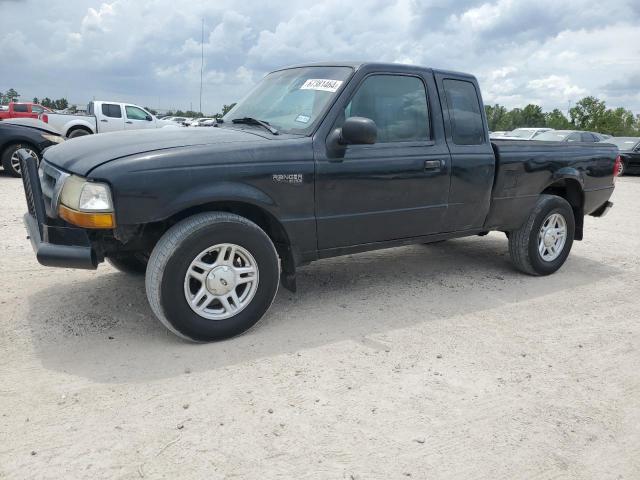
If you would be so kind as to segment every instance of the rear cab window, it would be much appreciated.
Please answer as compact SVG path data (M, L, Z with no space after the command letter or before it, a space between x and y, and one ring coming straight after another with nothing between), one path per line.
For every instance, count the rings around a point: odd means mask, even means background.
M121 118L122 114L120 105L116 104L109 104L103 103L102 106L102 114L107 117L114 118Z
M479 145L486 144L483 120L479 99L475 86L472 82L464 80L450 79L443 79L443 85L447 106L449 113L452 136L453 143L457 145Z
M28 113L28 105L26 104L14 104L13 108L14 112L23 113Z

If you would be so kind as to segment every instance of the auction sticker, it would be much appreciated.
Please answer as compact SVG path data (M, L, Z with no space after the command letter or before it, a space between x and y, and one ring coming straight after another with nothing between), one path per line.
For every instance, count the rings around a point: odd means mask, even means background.
M308 123L310 119L310 116L304 115L300 114L302 115L298 115L295 120L297 122L304 123Z
M343 82L339 80L323 79L308 79L299 89L319 90L321 91L336 92Z

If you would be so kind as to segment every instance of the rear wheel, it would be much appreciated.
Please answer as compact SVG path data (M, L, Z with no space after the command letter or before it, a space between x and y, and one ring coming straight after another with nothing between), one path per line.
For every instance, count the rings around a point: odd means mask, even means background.
M68 136L69 140L70 139L82 136L90 135L92 133L82 128L78 128L69 133Z
M7 147L2 154L1 162L4 169L9 175L16 177L20 177L21 175L18 150L23 149L39 163L40 159L39 153L31 146L27 144L14 144Z
M185 339L203 342L225 339L242 333L259 321L271 304L277 292L280 270L278 257L274 246L267 234L254 223L237 215L221 212L212 212L192 216L175 225L163 235L151 254L146 274L146 291L152 310L162 323L175 334Z
M532 275L548 275L558 270L565 262L570 252L574 238L575 228L575 221L573 211L568 202L560 197L546 194L541 195L526 222L517 230L510 232L509 239L509 248L512 261L519 270Z

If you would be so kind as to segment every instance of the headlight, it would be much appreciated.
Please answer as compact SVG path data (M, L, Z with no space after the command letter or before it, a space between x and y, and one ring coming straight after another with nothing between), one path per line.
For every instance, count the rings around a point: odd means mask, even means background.
M64 205L79 211L94 212L107 212L113 210L113 206L109 187L106 183L90 182L78 176L72 175L64 183L60 197L60 202Z
M58 211L60 217L73 224L88 228L115 228L115 221L110 189L106 183L90 182L83 178L71 174L65 181L60 196L60 204Z
M65 140L63 137L57 135L49 134L44 134L44 133L40 135L44 138L44 139L56 144L61 143Z

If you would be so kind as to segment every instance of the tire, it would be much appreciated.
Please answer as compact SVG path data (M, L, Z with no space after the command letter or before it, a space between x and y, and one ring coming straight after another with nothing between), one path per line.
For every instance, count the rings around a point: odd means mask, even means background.
M72 139L72 138L76 138L82 136L90 135L92 133L82 128L77 128L70 133L68 134L67 138Z
M165 233L156 245L150 257L146 273L146 289L148 300L155 315L172 332L182 338L197 342L206 342L226 339L245 332L259 321L273 302L278 288L280 272L279 258L271 240L263 230L251 221L237 215L223 212L210 212L195 215L176 224ZM229 293L215 291L223 288L231 288ZM241 275L247 275L241 279L246 283L236 284ZM249 269L254 265L253 273L240 273ZM197 300L201 294L204 299L198 306ZM202 277L202 281L192 275ZM198 267L205 264L207 268Z
M17 154L17 150L24 149L35 158L39 165L40 159L40 153L35 148L28 144L11 144L3 152L1 158L1 162L4 169L8 174L14 177L21 177L19 162Z
M570 252L574 238L575 230L575 221L572 208L566 200L558 196L543 194L539 198L533 210L523 225L518 229L509 233L509 248L511 259L516 268L525 273L537 276L548 275L558 270L565 262ZM555 236L553 232L559 232L564 221L564 243L558 243L560 236ZM543 232L549 231L548 237L539 235ZM551 246L546 247L545 238L549 240ZM558 239L554 243L554 238ZM555 252L551 251L555 247Z
M620 177L624 176L626 173L626 166L625 161L621 159L619 167L618 175L616 176Z
M135 275L144 275L147 267L148 259L143 253L123 253L115 255L106 258L107 262L111 264L116 269L124 273Z

